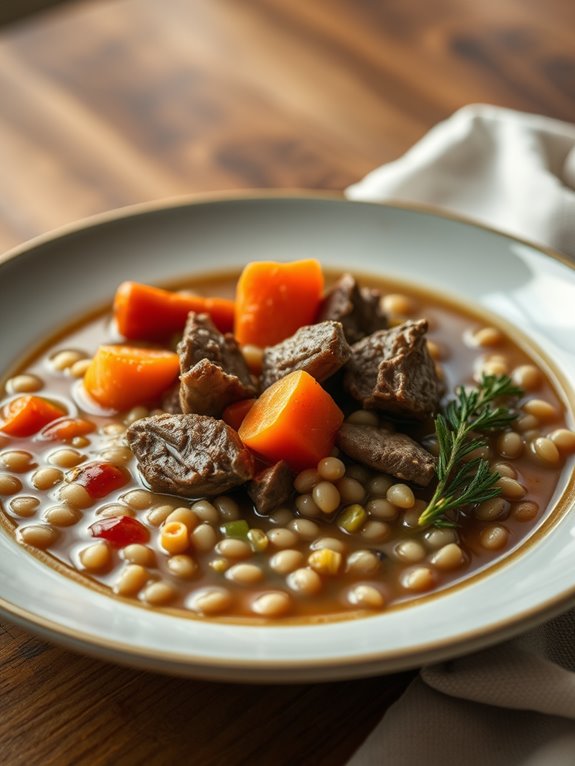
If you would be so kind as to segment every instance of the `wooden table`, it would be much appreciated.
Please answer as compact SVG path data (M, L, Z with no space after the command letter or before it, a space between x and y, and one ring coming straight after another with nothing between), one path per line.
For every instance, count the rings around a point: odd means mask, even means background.
M71 3L0 30L0 251L59 225L113 207L185 193L258 187L343 188L377 165L396 158L436 123L467 102L490 102L573 121L575 117L575 5L564 0L391 0L387 2L331 0L103 0ZM410 678L409 674L329 685L252 687L185 681L115 667L54 648L9 625L0 626L0 749L2 764L227 764L343 764Z

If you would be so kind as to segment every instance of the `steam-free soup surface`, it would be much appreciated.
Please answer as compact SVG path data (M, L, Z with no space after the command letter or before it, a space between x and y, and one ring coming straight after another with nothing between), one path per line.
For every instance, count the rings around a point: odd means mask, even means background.
M99 345L118 341L109 312L75 326L51 342L5 381L4 404L28 392L49 398L69 415L90 421L95 429L67 440L49 441L33 436L16 438L0 432L0 494L5 521L25 548L46 551L47 561L116 597L133 599L148 607L183 610L193 616L259 620L367 615L445 588L498 558L526 537L546 510L565 463L575 448L575 436L567 427L562 402L538 362L495 325L431 294L363 277L360 282L383 290L383 305L392 323L423 317L429 321L428 346L444 386L444 402L458 385L472 385L481 373L508 374L524 391L518 417L510 427L490 437L485 456L501 475L502 496L463 511L455 528L422 527L417 522L435 486L422 488L355 463L337 450L314 467L294 475L293 500L265 516L257 514L243 487L216 497L190 499L152 492L144 483L126 439L126 428L159 409L160 401L138 405L121 413L103 411L86 397L81 379ZM91 464L119 468L121 485L89 503L74 481L79 470ZM93 535L93 524L126 517L137 520L135 542L118 546ZM189 287L203 295L233 296L235 277L197 280ZM188 532L188 545L169 551L162 542L167 523L183 523ZM346 421L374 425L382 422L383 414L344 402ZM408 428L409 433L432 452L436 450L432 420ZM338 498L335 509L328 512L330 493L335 486ZM244 349L250 364L254 349Z

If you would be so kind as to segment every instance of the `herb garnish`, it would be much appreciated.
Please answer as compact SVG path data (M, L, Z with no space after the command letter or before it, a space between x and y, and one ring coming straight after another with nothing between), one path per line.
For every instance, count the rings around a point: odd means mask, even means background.
M419 525L453 526L454 522L445 517L448 511L483 502L499 495L501 490L495 485L500 476L498 472L492 470L487 460L481 457L475 457L465 461L466 457L476 450L487 445L485 433L505 429L517 416L517 412L501 403L501 399L521 396L524 392L507 376L489 376L483 376L477 389L467 390L461 386L455 390L456 398L448 403L444 413L435 418L435 427L439 452L436 471L438 484L430 501L418 520Z

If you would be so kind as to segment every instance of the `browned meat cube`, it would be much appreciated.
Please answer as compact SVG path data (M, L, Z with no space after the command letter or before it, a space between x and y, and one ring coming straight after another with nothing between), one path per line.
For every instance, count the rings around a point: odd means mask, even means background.
M337 321L342 324L344 333L349 343L354 343L378 330L388 328L387 318L380 305L381 294L378 290L367 288L359 288L355 279L351 274L344 274L325 296L318 318L318 322L329 320Z
M345 338L341 322L325 321L317 324L302 327L295 334L276 345L266 349L264 353L261 386L262 390L268 387L281 378L294 371L303 370L320 382L325 380L339 370L349 359L351 350Z
M294 491L293 482L293 475L287 463L282 460L273 465L262 470L247 484L247 491L255 506L258 513L262 515L267 515L272 511L287 503L290 499Z
M242 399L255 397L256 391L243 356L236 341L231 334L222 334L216 328L208 315L190 312L182 339L178 345L181 372L180 381L180 403L182 412L219 416L227 405Z
M171 414L179 414L182 412L180 402L180 383L178 381L166 391L162 397L161 406L164 411Z
M373 426L344 423L336 438L337 445L346 455L372 468L400 479L424 486L429 484L435 473L436 458L406 434L392 432Z
M251 454L244 446L236 432L222 421L211 417L189 414L161 414L138 420L127 431L128 442L138 462L139 469L153 491L173 494L185 497L195 497L220 494L251 479L255 470Z
M403 418L423 419L434 414L438 407L440 395L440 384L436 374L434 363L429 354L426 343L427 320L410 320L392 329L376 332L352 346L352 355L346 367L344 382L347 391L367 409L378 409Z

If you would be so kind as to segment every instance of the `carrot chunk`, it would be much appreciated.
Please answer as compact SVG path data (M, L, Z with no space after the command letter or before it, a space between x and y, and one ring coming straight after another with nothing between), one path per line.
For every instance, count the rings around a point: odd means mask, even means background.
M223 298L196 296L166 290L127 280L117 288L114 301L114 315L119 331L125 338L133 340L162 340L184 328L187 316L190 311L208 313L219 330L223 332L232 331L234 322L234 301Z
M52 441L69 441L75 437L85 435L94 431L96 426L93 422L80 418L63 418L57 421L52 422L43 428L39 436L42 439Z
M139 348L121 345L102 345L97 351L84 376L84 385L89 394L102 406L120 410L157 399L174 381L179 373L179 360L177 354L169 351Z
M237 431L241 425L245 417L255 403L255 399L251 398L238 401L229 405L223 410L222 417L225 423Z
M41 397L30 395L25 395L14 399L5 406L3 413L4 420L0 425L0 429L11 436L26 437L35 434L52 421L66 414L63 408Z
M279 380L263 392L245 417L239 429L239 435L245 445L264 458L273 462L283 459L296 471L315 466L319 460L329 455L334 445L335 436L343 420L343 414L331 397L314 378L304 371L296 371Z
M238 281L236 295L235 326L235 336L240 344L253 344L262 348L278 343L293 334L299 327L313 323L318 312L323 291L324 282L320 264L317 260L309 259L287 263L265 262L252 262L245 267Z

